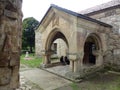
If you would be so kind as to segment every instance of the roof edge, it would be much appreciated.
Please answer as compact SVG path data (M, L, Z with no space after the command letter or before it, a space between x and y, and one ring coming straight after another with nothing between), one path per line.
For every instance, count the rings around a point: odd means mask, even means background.
M111 8L116 8L120 7L120 0L113 0L109 1L105 3L94 6L84 10L78 12L85 15L92 13L101 11L110 9Z
M117 6L114 6L106 8L99 10L93 11L88 13L82 14L85 15L93 15L97 13L98 13L109 10L109 9L113 9L120 8L120 5L115 5Z
M112 26L108 24L97 20L89 17L75 12L64 8L58 6L54 4L51 4L49 8L40 22L37 28L38 30L38 28L43 21L46 16L52 7L57 9L61 11L63 11L74 16L84 19L89 21L94 22L98 24L103 25L103 26L112 28Z
M82 14L77 13L73 11L63 8L53 4L51 4L51 6L57 9L65 12L74 16L76 16L83 19L97 23L106 27L111 27L112 29L112 26L108 24L97 20L89 17Z

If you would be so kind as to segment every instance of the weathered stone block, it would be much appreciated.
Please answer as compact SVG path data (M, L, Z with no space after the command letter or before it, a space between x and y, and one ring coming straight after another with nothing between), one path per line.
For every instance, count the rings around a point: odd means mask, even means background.
M16 19L18 18L18 16L16 12L13 12L8 10L4 10L4 15L11 18Z
M12 36L11 39L12 47L11 45L12 52L18 52L18 43L19 45L17 38L16 40L17 36Z
M14 66L18 65L19 67L19 61L20 63L19 59L20 61L19 53L11 53L10 66Z
M4 6L0 1L0 15L4 14L3 13L3 10Z
M5 39L5 37L6 37L4 33L0 33L0 53L2 51Z
M19 67L20 55L19 57L21 43L22 29L22 11L21 13L22 0L0 0L0 90L15 90L15 88L17 88L19 84ZM12 66L17 66L15 67Z
M9 53L6 53L0 52L0 66L8 66L10 58L11 57L7 54Z
M14 90L9 88L11 87L8 85L3 85L5 86L0 86L0 90L10 90Z
M120 14L120 9L117 9L116 12L118 14Z
M6 85L10 83L11 77L11 72L12 74L11 69L6 67L7 68L0 68L0 85Z
M69 59L74 61L75 60L77 59L77 55L71 55L73 54L69 55Z
M10 84L10 88L15 88L19 86L19 66L13 66L15 67L11 67L13 68L12 71L11 80Z

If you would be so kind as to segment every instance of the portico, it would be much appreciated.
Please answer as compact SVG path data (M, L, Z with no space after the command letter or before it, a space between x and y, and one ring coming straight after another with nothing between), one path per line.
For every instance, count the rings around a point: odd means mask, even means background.
M62 39L65 43L67 47L66 48L66 52L65 52L70 61L70 69L73 73L78 72L82 69L84 65L99 67L103 65L103 60L104 52L107 50L106 45L106 34L103 32L101 31L106 30L111 30L112 26L102 22L96 20L85 16L74 12L57 6L55 5L51 5L41 22L36 32L39 33L41 33L41 41L42 47L41 51L43 59L43 64L46 65L51 63L50 57L54 52L51 48L54 41L58 39Z

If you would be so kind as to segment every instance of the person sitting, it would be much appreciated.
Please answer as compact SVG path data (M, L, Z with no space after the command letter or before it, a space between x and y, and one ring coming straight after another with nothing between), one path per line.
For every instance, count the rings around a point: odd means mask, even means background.
M60 58L60 62L63 64L65 64L64 59L64 57L62 55Z
M65 57L65 62L68 66L70 63L70 62L68 58L67 57L66 55Z

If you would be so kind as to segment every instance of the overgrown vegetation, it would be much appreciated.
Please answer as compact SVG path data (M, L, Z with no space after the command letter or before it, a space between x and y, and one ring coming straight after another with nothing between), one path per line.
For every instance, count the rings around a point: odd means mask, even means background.
M20 63L26 65L30 67L39 67L42 62L42 58L37 58L33 55L35 54L29 54L29 57L32 59L29 60L25 59L25 54L22 54L21 57Z
M76 83L73 83L69 85L71 86L73 90L81 90Z

